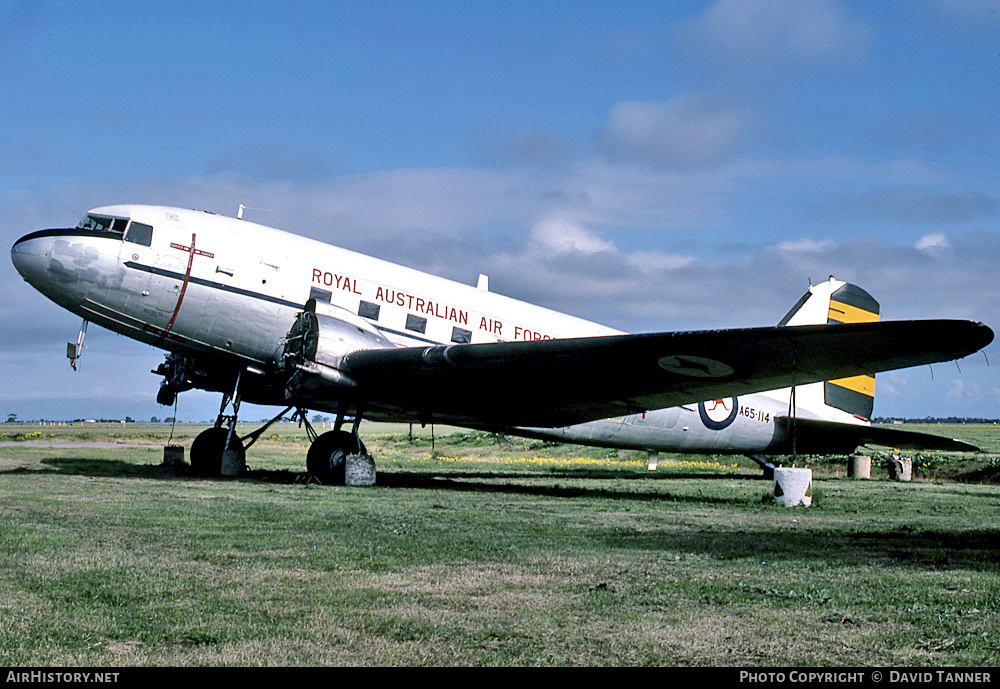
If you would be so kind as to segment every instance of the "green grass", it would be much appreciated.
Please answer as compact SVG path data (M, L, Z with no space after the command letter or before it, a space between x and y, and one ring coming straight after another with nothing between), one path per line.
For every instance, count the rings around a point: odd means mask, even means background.
M643 454L531 442L438 428L431 448L429 427L410 442L407 426L366 428L365 441L378 460L378 485L372 489L323 486L303 481L305 441L297 429L279 426L250 450L248 479L208 480L175 475L159 465L170 428L21 428L25 443L7 435L0 456L0 662L9 666L250 665L767 665L996 666L1000 657L1000 486L938 479L895 484L873 469L873 481L853 481L817 472L813 508L785 509L767 499L771 486L747 460L661 456L659 470L648 472ZM951 458L952 473L970 476L989 458ZM187 446L199 428L176 429L173 440ZM975 431L995 444L990 428Z

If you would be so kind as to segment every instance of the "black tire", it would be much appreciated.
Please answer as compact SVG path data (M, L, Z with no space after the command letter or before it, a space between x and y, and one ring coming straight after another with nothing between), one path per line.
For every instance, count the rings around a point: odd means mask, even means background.
M223 452L230 429L220 427L205 430L198 435L192 443L190 451L190 460L193 474L203 476L216 477L221 475ZM234 433L229 444L229 449L237 451L244 462L245 460L245 450L238 436Z
M346 455L354 453L366 453L366 447L351 434L345 431L329 431L319 436L311 445L307 454L307 471L325 483L340 485L345 483Z

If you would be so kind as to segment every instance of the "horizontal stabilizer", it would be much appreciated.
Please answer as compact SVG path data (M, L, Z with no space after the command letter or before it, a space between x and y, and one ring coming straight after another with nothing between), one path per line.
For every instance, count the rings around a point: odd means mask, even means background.
M979 350L993 340L993 332L984 324L954 320L924 320L681 332L356 351L345 356L340 369L358 383L358 393L372 410L408 415L421 421L488 422L496 425L553 427L816 382L957 359Z
M797 418L794 422L794 451L803 454L848 454L861 446L877 446L911 451L932 450L955 452L982 452L977 446L959 440L922 432L895 428L841 423L829 421ZM792 453L790 417L785 416L776 418L776 423L785 430L787 446L776 451Z

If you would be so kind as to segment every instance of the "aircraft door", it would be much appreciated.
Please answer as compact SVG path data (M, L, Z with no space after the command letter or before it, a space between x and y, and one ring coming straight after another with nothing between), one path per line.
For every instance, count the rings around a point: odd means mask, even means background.
M145 274L141 305L152 313L172 313L175 309L181 294L187 263L188 253L180 246L175 244L154 246L152 241L153 227L133 220L125 231L122 252L129 255L125 260L130 260Z
M157 254L151 267L146 287L142 293L143 297L142 306L154 312L169 313L173 312L179 299L185 271L185 263L180 256L168 254Z

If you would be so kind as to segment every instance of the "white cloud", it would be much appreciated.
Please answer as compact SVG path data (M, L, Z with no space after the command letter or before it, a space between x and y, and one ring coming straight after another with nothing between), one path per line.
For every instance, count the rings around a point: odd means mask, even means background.
M617 252L615 245L611 242L603 239L596 233L575 222L560 218L549 218L534 225L529 235L529 243L535 247L559 254L574 253L592 254L602 252Z
M837 244L832 240L816 240L808 238L793 240L782 242L777 245L777 249L781 251L792 252L819 252L833 248Z
M697 261L694 257L675 253L664 253L656 251L637 251L628 254L628 261L642 273L647 274L676 270L690 266Z
M879 397L899 397L905 393L909 385L908 379L904 376L894 371L890 371L876 376L876 395Z
M617 162L635 162L667 168L698 167L718 163L732 156L742 146L749 128L745 116L734 108L720 104L703 95L685 95L663 103L625 101L614 106L606 123L598 135L601 151L610 159Z
M734 60L734 65L741 70L785 69L803 64L816 63L839 64L860 62L866 58L872 38L871 32L864 24L849 17L837 3L831 0L718 0L697 19L692 28L694 37L702 41L718 54L740 59L742 64Z
M972 400L980 400L982 397L982 389L980 385L974 381L969 381L963 378L953 378L948 381L946 393L946 397L953 402L960 402Z
M921 237L914 246L917 250L924 251L950 248L947 236L942 233L931 233Z

